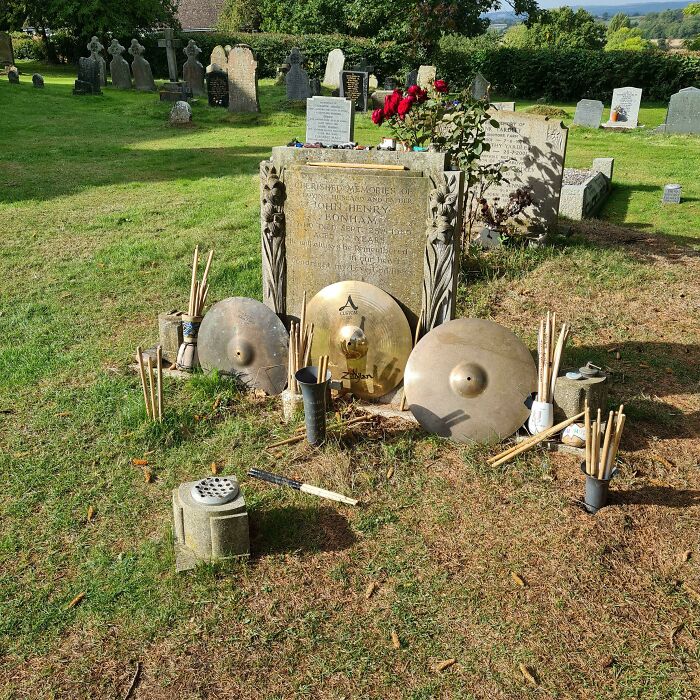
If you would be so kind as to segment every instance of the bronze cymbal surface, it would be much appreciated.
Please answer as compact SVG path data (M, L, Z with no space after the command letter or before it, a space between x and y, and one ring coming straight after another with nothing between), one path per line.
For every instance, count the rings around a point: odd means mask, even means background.
M286 387L289 337L283 323L274 312L257 300L240 297L231 297L214 304L206 314L201 324L198 336L198 353L201 366L206 371L219 370L222 374L235 375L250 387L262 389L269 395L279 394Z
M461 318L447 322L432 330L419 341L408 360L404 378L404 389L409 408L421 425L429 432L461 442L495 443L513 434L528 418L530 410L525 403L537 386L537 369L530 351L511 331L489 320Z
M358 281L344 281L327 286L315 295L307 305L307 323L314 323L314 337L311 351L312 363L316 364L319 356L327 354L332 378L342 382L343 388L362 398L368 399L379 398L397 386L403 377L404 368L412 347L412 337L410 327L403 310L391 296L374 285Z

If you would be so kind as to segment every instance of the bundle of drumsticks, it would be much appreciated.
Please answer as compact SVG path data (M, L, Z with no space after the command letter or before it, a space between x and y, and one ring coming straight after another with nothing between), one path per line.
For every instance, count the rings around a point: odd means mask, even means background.
M601 410L598 408L596 420L592 421L588 404L585 404L584 425L586 452L586 473L591 476L600 480L607 480L611 478L617 455L625 422L624 405L620 405L618 412L610 411L603 436L603 443L601 447L602 421Z

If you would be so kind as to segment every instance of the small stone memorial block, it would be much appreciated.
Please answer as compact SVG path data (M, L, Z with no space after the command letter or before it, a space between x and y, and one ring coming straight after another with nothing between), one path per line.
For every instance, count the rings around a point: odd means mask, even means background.
M360 71L342 71L340 75L340 97L346 98L355 104L355 110L363 112L367 110L368 102L368 83L369 73Z
M216 69L206 73L208 104L213 107L228 107L229 99L229 81L227 72Z
M0 65L14 65L14 55L11 35L7 32L0 32Z
M559 121L540 116L517 112L501 112L497 116L498 129L487 123L486 140L490 145L490 150L482 153L480 162L487 164L503 164L509 169L505 176L509 182L491 186L485 194L488 204L493 204L496 197L498 206L505 206L512 191L525 186L532 192L533 203L525 212L521 227L535 231L550 230L556 228L564 167L568 130Z
M42 75L38 73L34 73L32 77L32 82L34 87L40 89L44 88L44 79Z
M670 98L664 131L670 133L700 134L700 89L693 87L689 87L681 90Z
M260 111L258 97L257 63L250 47L246 45L237 45L231 49L228 55L228 65L229 99L228 108L230 112L252 113Z
M227 55L225 49L220 44L214 47L210 56L210 62L206 69L208 73L214 70L227 71Z
M638 127L638 118L641 101L642 92L642 88L626 87L614 89L611 104L611 113L610 120L604 125L608 128L620 128L633 129ZM615 112L617 116L617 120L612 119Z
M436 67L429 65L421 65L418 70L417 77L417 84L423 89L428 89L436 79Z
M309 80L308 73L301 67L305 59L298 48L293 47L287 59L290 68L285 77L286 87L287 99L291 101L296 100L305 100L310 97Z
M93 36L87 45L87 49L90 51L91 57L98 63L100 80L100 86L106 86L106 62L101 53L104 48L96 36Z
M131 89L132 85L130 67L128 63L122 55L126 49L121 45L117 39L113 39L108 49L108 53L113 57L110 63L110 73L113 86L122 89Z
M14 66L10 66L7 73L9 82L12 84L20 84L20 75L18 69Z
M662 202L665 204L680 204L681 200L682 189L680 184L669 184L664 187Z
M156 88L149 62L144 58L145 48L139 43L137 39L132 39L130 47L127 51L134 57L131 66L136 90L154 92Z
M198 56L202 51L196 44L194 40L189 40L184 52L187 58L183 66L183 77L186 84L195 96L201 96L205 94L204 78L205 72L204 66L198 60Z
M573 122L574 125L597 129L600 125L604 108L603 102L598 100L582 99L577 103Z
M171 110L169 118L169 123L173 126L181 126L190 124L192 120L192 107L185 101L176 101Z
M339 87L339 77L345 66L345 56L343 52L339 47L329 52L327 59L323 82L326 86L337 88Z
M336 150L275 147L270 161L261 162L261 217L263 260L263 301L280 315L298 312L305 291L310 298L325 286L343 280L360 280L376 285L393 296L403 308L413 328L424 309L424 328L431 328L453 317L456 291L463 172L446 170L448 157L443 153ZM362 166L356 169L332 167L331 163L346 163ZM403 167L397 170L382 170L372 167L381 164ZM308 161L329 162L329 167L307 165Z
M478 100L489 99L491 85L479 71L471 82L470 91L473 99Z
M354 133L354 104L348 99L337 97L326 97L316 96L307 100L306 115L306 143L319 143L326 145L336 145L353 141Z
M79 64L78 77L74 85L73 94L78 95L90 94L101 95L100 66L98 61L91 57L79 57Z

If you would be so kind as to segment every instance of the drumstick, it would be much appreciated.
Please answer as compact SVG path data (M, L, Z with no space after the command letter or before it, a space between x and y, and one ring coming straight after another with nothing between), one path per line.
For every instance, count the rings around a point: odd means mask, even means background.
M607 468L608 456L608 451L610 447L610 441L613 422L614 411L610 411L605 431L602 452L602 458L599 466L597 478L599 479L603 479Z
M148 370L149 388L150 399L151 413L151 417L154 421L156 417L156 406L154 388L153 365L151 356L148 356L147 363Z
M146 379L143 361L142 350L141 346L138 346L136 350L137 359L139 366L139 372L141 380L144 400L147 416L149 418L151 418L150 407L147 388Z
M252 477L266 481L270 483L282 486L287 486L308 494L351 505L357 505L359 501L339 493L324 489L305 483L258 469L251 469L246 473Z
M584 430L585 436L585 455L586 473L591 474L591 461L590 428L590 412L587 398L585 404Z
M199 252L199 247L197 243L194 253L191 282L190 299L188 313L191 317L195 315L195 297L196 279L198 262Z
M162 423L163 417L163 404L162 381L162 346L158 344L156 353L157 375L157 395L158 417L158 421Z

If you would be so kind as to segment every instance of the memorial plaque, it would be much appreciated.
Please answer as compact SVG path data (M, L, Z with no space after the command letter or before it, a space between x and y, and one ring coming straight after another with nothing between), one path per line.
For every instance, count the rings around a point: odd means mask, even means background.
M353 140L354 130L354 104L348 99L337 97L324 97L316 96L307 100L306 115L306 143L319 143L326 145L335 145L349 142Z
M206 74L208 105L215 107L228 107L229 101L229 88L228 73L217 69L214 69Z
M340 96L348 99L353 102L356 111L366 111L368 103L368 89L369 73L360 71L341 71L340 76Z
M0 65L14 65L14 57L12 39L10 34L6 32L0 32Z
M601 122L604 106L602 102L597 100L582 99L577 104L573 124L591 128L599 128Z
M693 87L689 87L681 90L670 98L664 131L667 133L677 133L700 134L700 89Z
M637 128L642 92L642 88L626 87L614 89L611 104L611 120L605 125L609 128ZM612 121L612 112L617 110L617 121Z
M568 131L559 121L536 115L512 112L502 112L497 115L498 129L487 124L486 139L491 149L481 154L481 162L488 164L501 163L509 168L506 177L510 182L491 186L484 195L491 206L498 197L498 206L506 206L510 192L525 186L531 191L534 202L525 211L521 220L517 222L520 226L535 231L556 228L563 173Z

